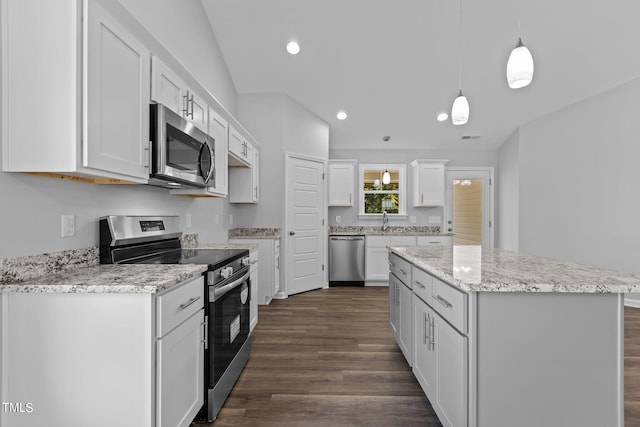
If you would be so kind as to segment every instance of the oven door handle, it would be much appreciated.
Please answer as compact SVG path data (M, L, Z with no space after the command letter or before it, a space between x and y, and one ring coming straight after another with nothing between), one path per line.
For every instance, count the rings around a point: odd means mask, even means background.
M213 298L209 298L213 301L217 301L219 298L240 285L250 276L249 272L248 272L240 278L230 283L220 287L213 287Z

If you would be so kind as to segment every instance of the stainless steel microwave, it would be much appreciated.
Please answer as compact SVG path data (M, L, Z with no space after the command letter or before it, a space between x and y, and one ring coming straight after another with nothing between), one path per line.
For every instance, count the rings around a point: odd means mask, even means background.
M150 109L151 170L149 184L172 188L189 187L200 187L215 185L215 162L214 139L182 117L161 104L151 104Z

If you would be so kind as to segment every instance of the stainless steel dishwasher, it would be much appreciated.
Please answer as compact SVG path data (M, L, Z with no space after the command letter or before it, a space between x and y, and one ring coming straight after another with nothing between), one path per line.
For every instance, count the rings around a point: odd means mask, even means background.
M351 235L347 236L331 235L329 238L329 286L364 286L365 272L365 237L361 235Z

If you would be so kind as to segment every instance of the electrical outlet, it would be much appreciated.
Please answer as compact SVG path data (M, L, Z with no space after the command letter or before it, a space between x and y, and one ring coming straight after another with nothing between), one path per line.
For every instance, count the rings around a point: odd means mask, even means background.
M192 224L192 218L190 213L187 213L185 216L185 226L186 228L190 228Z
M409 218L409 222L412 223L416 223L416 216L410 216Z
M336 216L335 219L336 223L340 223L341 221L341 216Z
M229 225L233 225L233 215L229 215Z
M61 217L61 237L71 237L75 235L75 215L71 214L62 214Z
M218 226L220 225L220 216L221 215L217 214L215 216L215 225Z
M442 220L441 216L429 216L428 221L431 224L440 224Z

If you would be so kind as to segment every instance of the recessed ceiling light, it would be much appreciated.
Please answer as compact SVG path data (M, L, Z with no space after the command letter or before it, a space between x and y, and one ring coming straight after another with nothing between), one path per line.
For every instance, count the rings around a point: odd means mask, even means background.
M442 112L438 114L437 119L440 122L442 122L448 119L449 116L448 115L446 112Z
M290 53L291 55L295 55L299 53L300 51L300 47L298 43L294 41L292 41L287 44L286 48L289 54Z
M347 117L347 116L346 112L342 111L341 111L337 113L337 119L341 120L345 120Z

